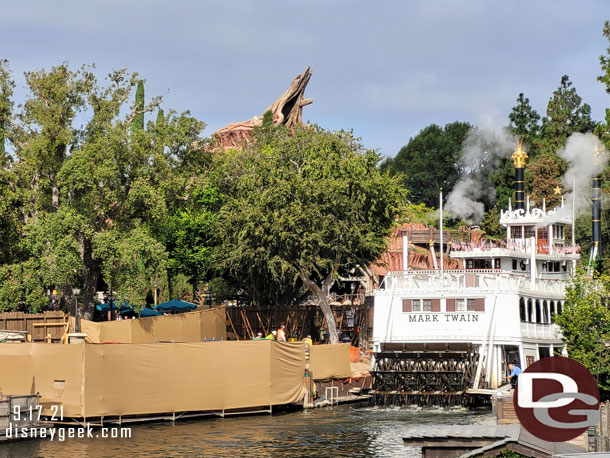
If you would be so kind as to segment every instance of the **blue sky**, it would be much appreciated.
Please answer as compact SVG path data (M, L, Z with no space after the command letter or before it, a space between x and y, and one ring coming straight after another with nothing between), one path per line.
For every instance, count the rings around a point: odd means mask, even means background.
M208 135L227 124L257 116L287 88L293 78L309 65L314 73L306 93L315 102L304 109L304 118L330 129L353 128L367 147L379 149L382 155L393 156L416 133L430 123L444 124L455 120L474 122L504 122L519 92L524 92L541 115L562 74L568 74L585 102L591 104L594 118L601 120L610 98L596 78L601 72L598 59L609 44L601 35L604 20L610 19L610 8L605 0L474 1L422 0L376 2L319 0L299 1L216 1L174 0L42 1L0 2L0 58L8 58L17 83L16 100L21 101L25 95L23 71L47 68L67 60L73 67L94 62L101 78L111 70L125 67L145 77L147 96L164 95L164 107L189 111L209 125L204 133Z

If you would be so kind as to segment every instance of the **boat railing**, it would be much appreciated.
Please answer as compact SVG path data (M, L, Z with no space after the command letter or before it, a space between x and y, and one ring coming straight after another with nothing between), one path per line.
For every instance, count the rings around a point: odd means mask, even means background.
M536 278L533 286L529 275L517 274L499 269L456 269L454 270L444 270L441 278L441 270L433 270L393 271L387 273L379 289L418 290L418 289L431 291L440 290L450 291L455 290L466 290L475 288L485 292L502 291L522 291L526 293L563 295L565 290L565 281L560 279L544 278Z

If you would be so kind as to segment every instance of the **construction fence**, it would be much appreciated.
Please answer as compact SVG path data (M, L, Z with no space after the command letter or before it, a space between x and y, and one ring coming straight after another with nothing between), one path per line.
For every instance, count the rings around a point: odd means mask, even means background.
M128 319L115 321L95 322L87 320L80 320L80 331L86 334L86 342L93 343L144 343L167 342L200 342L208 340L226 340L226 320L224 307L213 308L178 314L135 319ZM75 319L70 317L69 332L75 332Z
M189 343L125 344L95 344L55 345L43 343L0 344L0 392L7 395L40 394L44 415L52 415L54 409L63 408L64 419L153 415L157 414L183 412L221 411L297 403L304 397L305 343L288 343L265 340L261 341L224 341Z
M273 306L264 307L254 306L227 306L227 338L232 339L251 339L259 332L266 336L273 330L277 330L282 324L286 324L287 337L297 340L301 340L309 334L315 342L320 340L320 331L327 328L326 321L320 308L316 305L287 307ZM340 334L345 333L350 336L351 344L360 348L367 349L371 347L373 319L373 308L372 301L366 300L363 304L345 305L331 305Z
M21 312L6 312L0 313L0 331L20 331L27 332L33 342L51 342L56 343L60 342L65 333L69 316L60 311L45 311L47 312L36 314L32 314Z

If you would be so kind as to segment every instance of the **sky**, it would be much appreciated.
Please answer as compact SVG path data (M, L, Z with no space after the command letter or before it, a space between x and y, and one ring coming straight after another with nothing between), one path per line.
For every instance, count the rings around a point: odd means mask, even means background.
M304 108L303 119L332 130L353 129L366 147L377 149L384 156L392 156L426 125L463 121L475 124L504 123L519 93L523 91L541 115L564 73L569 75L583 101L591 105L593 118L602 121L610 96L596 79L601 74L599 59L610 43L601 34L604 21L610 19L610 7L606 0L510 0L413 0L377 2L354 0L267 1L127 0L86 1L78 0L26 0L19 2L0 1L0 58L8 58L16 83L15 102L22 102L27 92L23 73L67 62L74 68L94 63L100 80L113 69L126 68L146 79L146 96L163 95L163 108L189 112L206 123L205 137L228 124L258 115L288 88L292 79L310 65L314 73L305 93L314 103Z

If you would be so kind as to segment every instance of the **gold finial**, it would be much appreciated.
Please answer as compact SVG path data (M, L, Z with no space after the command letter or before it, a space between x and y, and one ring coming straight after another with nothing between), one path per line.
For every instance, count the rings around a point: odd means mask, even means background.
M556 195L560 195L561 193L561 188L558 184L554 189L554 194Z
M523 140L518 140L517 143L517 149L513 152L512 157L514 164L516 168L524 168L525 164L525 160L526 160L528 156L527 154L523 149Z

